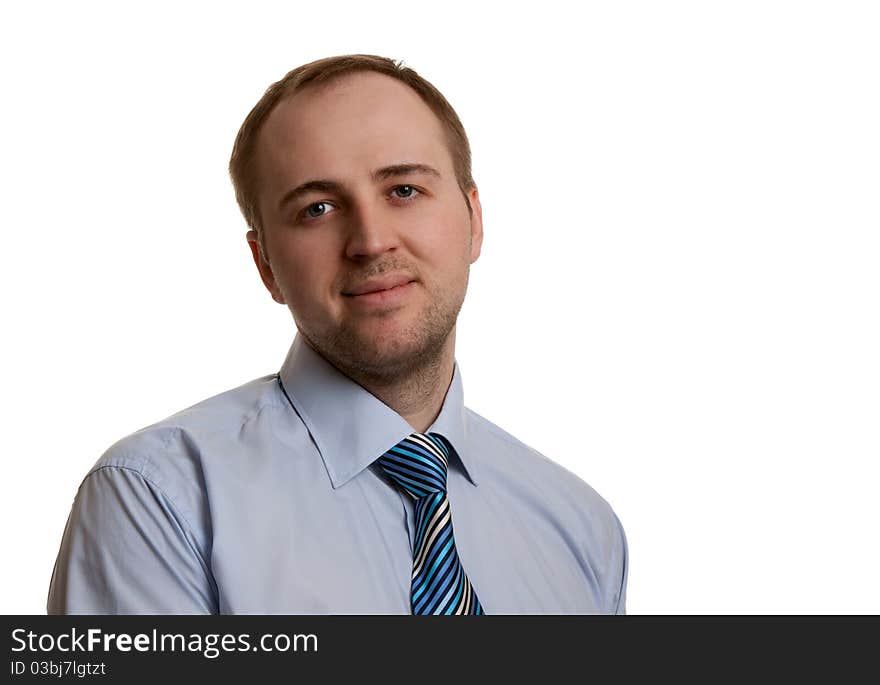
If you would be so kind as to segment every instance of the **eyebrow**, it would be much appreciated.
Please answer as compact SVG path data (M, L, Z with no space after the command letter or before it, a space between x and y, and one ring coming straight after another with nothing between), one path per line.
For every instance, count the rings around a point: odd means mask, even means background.
M371 175L374 182L380 182L392 177L420 174L425 174L441 178L440 171L426 164L418 163L398 163L375 170ZM337 181L326 179L313 179L300 184L286 193L281 199L278 206L279 210L283 209L288 203L310 192L342 192L343 184Z

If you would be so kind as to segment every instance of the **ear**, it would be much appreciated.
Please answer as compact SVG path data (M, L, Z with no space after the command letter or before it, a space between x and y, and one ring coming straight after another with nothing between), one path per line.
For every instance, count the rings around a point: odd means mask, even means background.
M257 234L254 230L249 230L246 235L247 240L252 253L253 258L261 277L262 281L274 300L280 304L285 304L284 298L275 280L274 275L268 262L263 259L260 250Z
M477 260L480 255L483 237L482 211L477 188L473 187L468 193L472 211L471 216L471 256L470 263L472 264Z

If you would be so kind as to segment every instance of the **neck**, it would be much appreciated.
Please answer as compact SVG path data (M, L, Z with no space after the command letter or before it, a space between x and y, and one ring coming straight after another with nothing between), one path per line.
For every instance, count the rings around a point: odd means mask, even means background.
M455 325L450 332L438 353L404 372L391 375L367 373L362 369L348 367L337 360L333 361L326 357L338 370L365 389L395 411L408 422L415 432L425 432L436 419L441 410L454 373ZM317 349L309 340L305 338L310 347Z
M406 374L392 378L363 377L351 376L355 381L403 417L416 432L425 432L436 419L441 410L454 373L454 357L455 329L453 328L442 349L436 357L413 369Z

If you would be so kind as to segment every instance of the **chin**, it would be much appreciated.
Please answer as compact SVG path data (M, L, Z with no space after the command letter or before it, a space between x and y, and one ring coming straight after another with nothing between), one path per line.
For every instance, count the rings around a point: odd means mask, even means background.
M404 335L395 336L390 335L364 340L349 351L352 357L365 367L372 367L376 369L386 368L390 371L397 368L408 366L417 360L421 359L432 346L417 337Z
M338 368L353 377L366 377L379 382L414 373L438 363L441 359L450 334L454 328L462 299L453 299L416 311L408 308L387 312L386 315L338 320L320 327L304 326L298 320L298 327L312 343L313 347Z
M349 335L343 333L335 338L335 349L333 353L342 365L359 374L367 375L377 378L391 378L407 374L419 368L432 363L441 355L444 343L449 332L412 327L403 330L365 331L361 330Z

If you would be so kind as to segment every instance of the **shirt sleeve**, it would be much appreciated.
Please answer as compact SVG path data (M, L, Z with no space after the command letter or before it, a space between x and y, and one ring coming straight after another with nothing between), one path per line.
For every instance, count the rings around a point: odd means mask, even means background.
M132 468L105 466L91 472L83 482L75 498L66 526L51 580L47 604L48 614L199 614L218 613L216 589L204 551L184 516L158 487Z
M619 535L619 539L616 552L614 556L614 568L618 571L616 576L620 579L619 588L616 593L616 600L613 607L613 614L625 615L626 593L628 574L628 545L625 533L621 523L615 513L614 518Z

